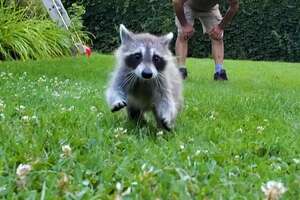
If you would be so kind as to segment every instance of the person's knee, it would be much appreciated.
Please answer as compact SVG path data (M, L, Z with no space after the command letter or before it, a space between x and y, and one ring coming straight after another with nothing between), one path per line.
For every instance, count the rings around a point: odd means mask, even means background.
M185 34L179 33L178 32L177 40L182 43L187 43L188 41L188 39L183 35Z
M223 42L223 38L218 40L211 38L212 45L218 45L216 46L223 45L224 41Z

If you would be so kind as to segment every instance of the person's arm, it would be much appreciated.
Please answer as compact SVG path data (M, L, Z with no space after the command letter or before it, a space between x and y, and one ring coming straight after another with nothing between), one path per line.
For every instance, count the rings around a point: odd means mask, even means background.
M188 0L173 0L173 4L175 12L176 15L181 25L182 26L184 26L188 23L187 22L184 12L184 3Z
M173 0L173 2L175 13L180 23L182 28L182 32L184 39L188 39L193 35L194 31L193 25L189 24L185 16L184 9L184 3L188 0Z
M220 28L223 29L232 21L232 19L236 14L239 9L239 1L237 0L228 0L229 6L229 7L220 24L219 25Z

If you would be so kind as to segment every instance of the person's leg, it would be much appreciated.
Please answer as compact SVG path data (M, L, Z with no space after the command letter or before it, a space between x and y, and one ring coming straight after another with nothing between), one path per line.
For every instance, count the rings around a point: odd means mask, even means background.
M220 73L223 67L224 57L224 44L223 40L217 40L211 39L212 47L212 54L215 64L215 72Z
M186 60L188 53L188 40L184 38L183 34L182 33L182 29L181 25L179 21L176 16L175 21L175 23L177 27L178 31L177 39L176 40L175 49L177 60L178 67L182 76L185 79L187 77ZM194 19L193 12L190 7L186 4L184 6L184 11L187 22L191 24L192 26L194 23Z
M184 38L184 36L180 33L178 33L178 34L175 47L176 54L178 66L181 68L186 66L186 59L188 51L188 40Z
M223 68L224 56L224 44L223 40L217 40L211 39L212 47L212 54L215 64L215 69L214 80L227 80L227 77L226 72ZM203 32L209 35L210 31L223 20L220 11L219 12L219 7L218 3L217 5L207 12L199 13L199 17L202 24L203 30Z

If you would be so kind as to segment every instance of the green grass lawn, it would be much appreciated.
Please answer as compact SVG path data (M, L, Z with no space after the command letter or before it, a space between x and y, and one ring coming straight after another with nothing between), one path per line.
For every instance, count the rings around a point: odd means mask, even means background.
M161 134L155 127L153 119L149 117L150 121L146 127L136 128L127 122L124 111L112 114L107 106L103 95L109 72L111 72L114 61L112 56L94 55L89 59L84 57L25 62L0 62L0 199L115 199L119 198L130 199L260 199L264 197L260 186L270 180L281 181L289 190L283 195L283 199L300 199L300 64L242 61L226 61L225 65L231 81L225 82L216 82L212 81L214 67L211 59L190 59L188 64L190 77L185 82L185 106L177 121L174 132ZM30 164L32 169L23 181L15 174L19 164ZM63 155L62 146L70 144L72 153Z

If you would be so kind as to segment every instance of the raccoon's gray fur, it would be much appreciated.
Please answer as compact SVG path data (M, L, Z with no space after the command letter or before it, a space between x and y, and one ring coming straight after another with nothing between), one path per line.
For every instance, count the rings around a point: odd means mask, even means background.
M160 126L170 131L173 126L177 115L182 106L183 101L182 92L182 78L176 65L172 54L169 49L169 44L173 37L173 32L160 37L155 36L148 33L135 34L126 29L124 25L120 25L121 46L117 49L116 54L117 66L113 74L113 76L106 93L107 102L113 112L121 109L126 106L129 119L137 121L143 120L143 114L147 111L153 111L159 127Z

